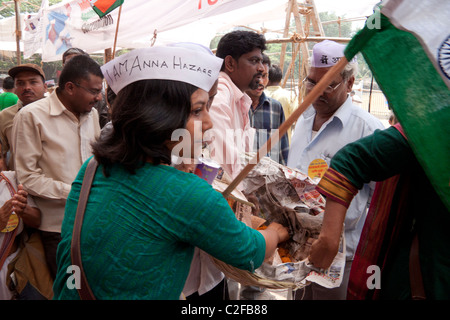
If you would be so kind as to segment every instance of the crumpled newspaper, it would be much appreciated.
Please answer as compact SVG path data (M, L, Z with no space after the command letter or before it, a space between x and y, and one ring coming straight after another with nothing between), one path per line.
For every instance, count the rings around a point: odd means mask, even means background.
M267 157L263 157L242 182L242 194L238 197L242 200L245 195L244 203L249 204L250 199L256 199L257 215L266 221L267 225L273 222L277 222L288 228L291 236L290 240L283 244L284 248L289 252L294 262L283 263L277 253L270 259L265 262L254 272L264 278L295 283L297 290L313 282L328 288L338 287L341 283L345 265L345 240L342 235L340 250L331 266L326 270L319 270L313 267L307 259L311 244L320 233L325 204L325 198L315 190L317 182L298 170L281 165ZM238 219L251 226L250 210L238 210L236 214ZM255 154L248 153L243 155L243 161L248 162ZM227 179L217 180L212 185L220 183L230 184Z

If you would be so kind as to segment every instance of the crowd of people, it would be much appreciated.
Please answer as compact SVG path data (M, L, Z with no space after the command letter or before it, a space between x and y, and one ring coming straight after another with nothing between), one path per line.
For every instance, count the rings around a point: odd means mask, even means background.
M229 300L230 281L213 262L211 256L235 267L253 272L290 236L286 227L274 222L264 230L254 230L238 220L224 197L192 172L202 146L208 145L212 157L232 180L244 168L239 154L258 150L292 113L297 105L291 94L281 87L282 70L265 55L266 41L263 35L250 31L233 31L221 37L215 55L210 49L195 43L184 43L133 50L101 66L81 49L71 48L63 54L63 66L56 89L47 96L46 77L41 67L33 64L18 65L8 70L9 77L18 100L0 111L1 162L0 193L0 299L80 299L88 294L91 299L186 299ZM305 172L319 160L328 164L317 188L327 199L322 232L312 247L309 259L317 268L327 268L336 254L342 228L346 241L346 265L342 285L332 290L313 283L296 292L295 298L309 300L346 300L349 289L356 290L358 275L353 266L362 232L372 226L365 220L377 194L376 182L420 169L399 124L385 130L378 119L352 103L351 93L357 72L357 61L350 61L346 68L334 78L322 94L300 117L293 128L288 130L267 154L273 161ZM445 244L449 243L447 233L422 231L419 236L427 248L439 240L432 253L420 251L422 256L433 255L422 265L426 295L435 298L448 297L449 279L438 276L450 260ZM307 94L344 55L344 45L326 40L314 45L308 74L304 81ZM400 233L390 248L386 270L401 273L412 237ZM385 277L381 298L408 299L411 295L407 279L391 274ZM410 231L413 220L417 229L435 230L427 225L428 221L411 215L420 212L418 205L398 229ZM434 197L436 219L448 220L448 212L423 174L423 184ZM265 290L243 286L241 299L257 299ZM175 60L196 67L200 72L170 66ZM180 129L188 131L181 141L174 141L173 132ZM127 61L149 61L120 72ZM79 204L83 198L86 202L81 221ZM78 271L83 275L83 290L77 283ZM173 157L184 160L183 166L174 166Z

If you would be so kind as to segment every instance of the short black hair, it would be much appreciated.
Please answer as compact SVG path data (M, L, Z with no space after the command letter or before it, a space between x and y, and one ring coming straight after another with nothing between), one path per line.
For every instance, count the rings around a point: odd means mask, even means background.
M59 80L59 89L64 90L66 82L71 82L75 83L82 79L88 80L90 75L94 75L99 77L103 79L104 77L101 71L100 65L97 62L87 55L79 55L70 59L65 65L60 75Z
M10 90L14 88L14 79L12 77L8 76L4 78L3 82L2 87L7 90Z
M119 91L114 101L111 113L111 120L113 128L110 134L102 135L93 145L93 153L98 162L104 165L104 174L108 176L110 167L114 164L121 164L132 174L149 159L156 165L162 163L171 164L171 151L165 142L171 141L173 130L185 128L191 112L191 96L198 88L190 84L179 81L151 79L153 80L142 80L131 83Z
M270 69L271 65L271 61L269 57L270 56L268 56L265 54L263 54L262 57L263 57L262 62L263 65L268 65Z
M283 73L281 69L278 64L273 64L269 69L269 81L276 84L281 82L283 75Z
M264 35L252 31L238 30L237 31L233 31L224 35L220 40L217 47L216 56L223 59L227 56L232 56L234 60L238 60L242 55L252 51L258 48L262 51L266 50L266 40Z

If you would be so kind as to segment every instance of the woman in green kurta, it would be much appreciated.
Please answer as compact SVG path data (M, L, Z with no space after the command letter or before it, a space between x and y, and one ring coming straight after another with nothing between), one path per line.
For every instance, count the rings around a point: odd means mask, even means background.
M322 231L317 242L313 244L309 259L318 268L327 268L336 253L343 221L348 204L361 186L368 181L384 181L377 184L352 267L349 284L348 299L411 299L409 260L411 244L415 235L418 237L420 266L426 298L433 299L448 299L450 295L450 232L450 216L449 211L435 192L424 171L417 160L400 125L382 131L378 130L373 135L366 137L344 147L333 158L329 169L320 182L317 188L327 199ZM374 273L366 268L372 264L381 268L381 290L372 290L368 288L367 279Z
M94 156L99 163L92 185L85 213L81 235L82 264L89 284L96 299L179 299L192 261L194 247L198 247L218 259L239 268L252 271L262 263L266 255L272 254L278 243L287 239L287 230L276 223L268 227L269 232L259 232L248 227L236 219L226 200L205 181L192 174L179 171L170 166L171 151L177 143L170 140L172 132L179 128L187 128L193 140L191 118L201 122L202 133L212 126L208 115L209 101L208 91L218 78L207 74L206 85L196 86L198 82L180 76L179 81L165 80L164 72L154 75L152 69L147 68L142 76L155 80L132 80L119 91L112 107L112 120L113 130L102 136L93 146ZM86 161L73 184L67 202L62 229L62 238L57 251L58 272L54 284L55 299L80 299L71 279L71 243L75 214L83 178L87 165ZM204 63L214 55L202 57L201 52L191 52L171 47L167 61L172 61L174 53L184 61L192 61L192 55L200 56ZM154 58L160 52L148 47L142 55L150 55ZM220 62L215 73L220 72ZM131 58L135 58L135 53L130 52ZM199 141L192 140L192 147Z

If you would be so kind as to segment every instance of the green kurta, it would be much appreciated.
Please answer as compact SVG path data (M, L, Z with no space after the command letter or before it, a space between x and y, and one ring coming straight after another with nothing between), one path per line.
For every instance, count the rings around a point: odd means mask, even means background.
M107 178L102 173L103 167L99 166L96 173L87 206L81 236L81 247L83 266L92 290L97 299L178 299L188 274L195 245L220 260L239 268L251 271L260 266L263 261L265 253L265 241L261 233L246 226L236 219L226 200L205 181L192 174L179 171L169 166L146 164L132 176L121 166L114 166L111 171L111 176ZM67 273L67 267L71 265L70 248L74 218L82 180L86 167L85 162L73 184L67 202L64 221L62 227L62 240L59 246L57 255L58 271L54 286L55 299L80 299L76 289L69 289L66 282L72 273Z
M388 228L393 228L395 223L393 215L397 212L403 212L405 217L399 228L399 233L396 239L383 239L384 248L390 247L388 257L380 256L377 264L382 265L386 257L385 267L382 271L380 298L389 299L406 299L410 298L409 261L409 254L412 238L416 231L418 234L421 271L427 298L434 299L450 299L450 214L436 193L414 155L407 141L396 128L392 127L382 131L378 130L372 135L361 139L341 149L333 158L330 167L345 176L355 187L359 188L369 181L382 181L394 175L400 174L400 179L396 188L389 216ZM370 221L366 221L365 228L370 228ZM399 199L407 199L400 205Z

